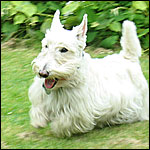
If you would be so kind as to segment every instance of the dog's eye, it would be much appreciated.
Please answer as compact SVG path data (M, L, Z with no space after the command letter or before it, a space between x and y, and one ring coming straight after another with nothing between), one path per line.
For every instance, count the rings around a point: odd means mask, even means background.
M62 53L64 53L68 51L66 48L63 48L59 51Z
M45 45L45 48L48 48L48 45Z

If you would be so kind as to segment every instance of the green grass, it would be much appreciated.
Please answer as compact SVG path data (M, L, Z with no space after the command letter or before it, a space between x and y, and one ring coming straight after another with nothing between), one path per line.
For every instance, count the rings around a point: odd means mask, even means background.
M111 149L119 149L117 148L126 149L140 149L149 148L149 123L148 121L133 123L135 124L126 124L118 126L108 127L101 129L95 129L88 133L74 136L70 138L58 138L53 135L50 130L49 126L45 128L37 129L32 127L29 122L29 117L28 113L31 105L28 99L28 89L31 84L33 80L34 75L32 71L30 63L35 57L39 52L40 48L32 48L24 45L22 46L18 44L18 47L10 48L6 46L2 46L1 57L1 82L2 80L1 89L1 138L2 149L65 149L100 149L104 148ZM149 60L148 56L143 56L141 59L141 63L144 74L149 83Z

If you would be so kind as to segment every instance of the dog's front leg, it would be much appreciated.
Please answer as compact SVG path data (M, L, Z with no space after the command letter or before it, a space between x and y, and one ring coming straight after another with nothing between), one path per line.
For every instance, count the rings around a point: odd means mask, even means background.
M43 82L41 79L35 78L34 82L33 83L29 89L29 98L32 104L32 106L29 113L30 115L31 123L34 127L38 128L36 127L45 127L47 125L48 119L47 111L46 107L45 92L42 86Z
M54 134L58 137L70 137L72 134L85 133L93 129L94 128L94 124L93 122L88 120L86 117L82 118L83 117L78 117L72 116L68 114L67 115L61 114L62 115L58 116L53 120L52 119L51 125L51 129Z

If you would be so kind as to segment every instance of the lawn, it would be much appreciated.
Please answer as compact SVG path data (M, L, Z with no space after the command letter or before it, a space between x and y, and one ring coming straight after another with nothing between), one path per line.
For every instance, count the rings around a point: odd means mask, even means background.
M38 129L34 128L30 125L29 115L28 113L31 105L28 99L28 89L31 84L33 80L34 75L32 71L30 63L36 56L40 50L39 45L33 47L29 47L24 44L17 44L17 46L12 45L6 42L2 47L1 54L1 146L2 149L98 149L145 149L149 149L149 122L147 121L130 124L126 124L117 126L107 127L103 129L95 129L88 133L74 136L70 138L58 138L53 135L50 130L50 127L42 128ZM144 74L149 83L149 57L145 55L141 57L141 63ZM100 55L94 55L94 52L90 52L93 57L100 57Z

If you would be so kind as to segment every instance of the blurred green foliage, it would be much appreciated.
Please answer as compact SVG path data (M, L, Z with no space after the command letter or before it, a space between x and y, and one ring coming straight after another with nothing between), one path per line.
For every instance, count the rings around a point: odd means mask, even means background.
M88 35L87 41L88 45L94 45L98 47L114 48L114 46L119 44L121 34L122 22L127 19L135 22L137 29L138 37L140 38L141 44L143 49L149 49L149 1L68 1L70 2L62 1L1 1L1 8L2 32L1 36L3 41L6 41L12 37L27 38L35 38L40 41L44 36L45 30L50 27L54 12L58 9L61 11L61 21L65 26L66 29L72 29L72 26L79 25L82 20L83 15L86 13L88 14L88 31L87 35Z

